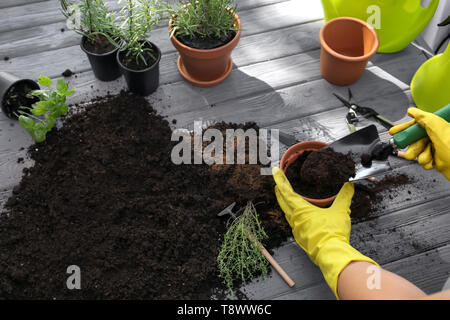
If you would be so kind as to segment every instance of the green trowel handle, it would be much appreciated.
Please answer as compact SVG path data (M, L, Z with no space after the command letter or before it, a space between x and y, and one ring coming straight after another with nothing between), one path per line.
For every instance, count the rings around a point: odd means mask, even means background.
M395 134L394 134L393 138L395 145L402 149L419 140L422 138L427 136L426 130L416 123L404 130ZM448 105L438 110L434 114L444 119L448 122L450 122L450 103Z

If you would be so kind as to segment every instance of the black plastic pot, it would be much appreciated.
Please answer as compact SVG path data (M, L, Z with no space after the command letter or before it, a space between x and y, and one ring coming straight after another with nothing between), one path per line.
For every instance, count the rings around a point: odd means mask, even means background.
M87 50L84 46L85 40L86 42L86 37L83 37L81 41L80 47L87 55L93 71L96 78L102 81L112 81L116 79L121 76L121 72L117 63L116 56L118 49L117 48L110 52L102 54L98 54L87 51Z
M29 91L41 89L37 82L29 79L22 79L16 76L9 73L0 71L0 104L3 111L9 118L13 119L17 119L16 115L19 107L22 106L29 107L36 102L40 100L35 97L26 97L31 92Z
M153 65L145 69L139 70L134 70L126 67L121 63L120 58L121 51L117 51L117 59L121 72L124 76L130 91L139 95L145 96L155 92L159 85L159 65L161 57L161 53L159 48L153 43L149 42L153 49L157 50L157 58Z

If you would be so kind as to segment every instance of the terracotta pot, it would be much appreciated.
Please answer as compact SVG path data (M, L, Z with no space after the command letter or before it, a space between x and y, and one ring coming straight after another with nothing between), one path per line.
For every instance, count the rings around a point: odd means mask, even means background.
M170 38L174 46L178 51L180 55L178 59L178 68L181 75L188 81L196 86L205 87L213 86L222 82L230 74L233 65L231 55L232 50L236 47L240 39L241 33L241 24L238 16L235 12L238 30L234 38L226 44L220 47L212 49L197 49L189 47L185 45L176 39L175 35ZM169 23L169 33L172 29L173 19L171 19Z
M290 147L283 155L280 161L280 167L285 174L287 169L304 151L309 150L318 150L328 145L324 142L316 141L303 141L305 142L300 142ZM309 198L299 194L302 198L306 200L310 203L319 207L326 207L332 204L332 203L336 197L336 194L335 196L323 199L317 199Z
M379 41L378 36L374 28L364 21L355 18L347 17L342 17L333 19L324 24L320 31L319 35L321 46L321 71L324 78L331 83L342 86L350 85L358 80L364 71L369 60L377 51L379 46Z

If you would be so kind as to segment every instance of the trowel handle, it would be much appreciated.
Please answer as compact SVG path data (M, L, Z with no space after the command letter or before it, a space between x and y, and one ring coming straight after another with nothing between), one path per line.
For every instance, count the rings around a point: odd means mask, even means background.
M426 130L416 123L402 131L394 134L393 139L396 146L402 149L419 140L427 136ZM438 110L434 114L444 119L448 122L450 122L450 103L448 105Z

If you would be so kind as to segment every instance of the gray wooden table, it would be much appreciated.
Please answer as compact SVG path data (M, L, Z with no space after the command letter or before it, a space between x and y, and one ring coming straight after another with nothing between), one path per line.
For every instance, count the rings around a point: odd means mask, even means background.
M300 140L318 140L330 142L349 133L344 118L347 110L331 93L336 92L345 95L348 88L332 86L320 76L318 31L323 24L323 15L320 1L280 0L238 0L238 12L243 25L242 39L233 53L234 69L224 83L212 88L196 88L185 82L179 74L176 65L177 53L169 41L166 22L152 32L152 39L162 50L160 88L147 99L162 114L177 121L175 126L181 128L192 127L194 120L235 122L256 121L261 127L278 129L293 134ZM351 244L387 269L408 279L428 293L440 291L450 278L450 183L435 171L424 171L418 164L403 160L393 159L391 163L395 172L408 174L414 181L406 188L399 188L383 201L371 220L352 224ZM98 96L117 93L126 87L123 79L108 83L99 82L94 77L86 56L79 47L80 37L67 29L56 0L2 0L0 4L0 70L35 79L41 74L57 79L67 68L77 73L68 80L77 91L68 101L73 104L87 101ZM401 52L393 54L377 54L372 58L363 77L351 87L357 101L371 107L392 120L399 122L404 121L407 107L414 105L409 88L410 81L416 70L426 59L423 53L411 44ZM290 289L274 271L268 279L259 279L245 286L244 291L250 299L335 299L319 271L291 238L285 245L275 251L275 257L297 284ZM20 180L23 167L33 165L26 157L26 148L32 144L31 138L17 123L0 114L0 206L4 203L13 188ZM379 125L380 137L386 141L390 135ZM107 0L112 9L117 9L116 1ZM18 163L18 157L24 157L26 161Z

